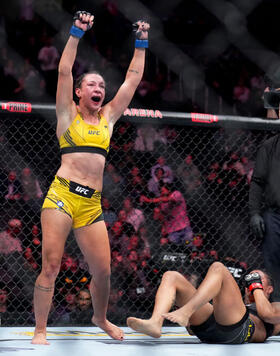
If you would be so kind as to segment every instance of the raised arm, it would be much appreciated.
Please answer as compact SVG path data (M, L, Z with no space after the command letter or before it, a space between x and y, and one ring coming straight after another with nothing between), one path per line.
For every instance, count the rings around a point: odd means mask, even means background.
M253 296L255 301L256 305L257 312L259 316L263 321L273 324L280 324L280 302L271 303L268 299L273 290L272 286L264 280L258 272L252 272L244 277L246 286Z
M73 117L74 117L76 108L73 99L73 81L72 70L76 56L78 44L85 31L91 28L93 24L93 15L84 11L79 11L74 15L73 22L70 32L70 36L63 51L58 68L58 79L56 99L56 112L58 121L57 128L57 135L59 137L67 129L71 122Z
M134 54L126 74L125 80L119 89L117 93L113 99L109 103L104 106L103 111L105 116L108 120L114 124L118 120L131 101L136 89L138 86L142 78L144 70L145 58L145 50L148 46L148 32L150 25L145 22L141 20L134 24L136 28L136 37Z

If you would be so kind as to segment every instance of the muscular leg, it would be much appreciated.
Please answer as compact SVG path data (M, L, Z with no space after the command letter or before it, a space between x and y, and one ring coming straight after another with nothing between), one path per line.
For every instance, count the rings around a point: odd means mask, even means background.
M180 273L173 271L165 272L162 278L161 283L156 294L154 310L150 319L146 320L130 317L127 320L128 326L135 330L156 338L161 337L161 329L164 319L161 314L167 313L175 303L179 307L181 307L187 303L192 297L195 294L196 290ZM194 325L198 325L207 320L212 313L213 309L209 302L192 315L191 322Z
M213 300L214 315L217 322L223 325L231 325L240 321L244 315L246 311L239 288L231 274L223 264L219 262L215 262L210 267L205 278L190 300L182 307L174 312L163 314L165 318L182 326L186 326L189 322L192 315L209 301Z
M89 266L92 277L90 285L90 289L94 311L94 315L92 319L92 322L101 328L113 338L119 340L123 340L123 331L119 328L111 323L106 319L106 315L108 304L110 289L110 246L106 227L104 221L100 221L91 225L76 229L75 232L77 242Z
M46 339L46 329L48 317L54 291L54 283L60 268L62 255L63 255L65 242L70 231L72 223L71 219L68 215L53 209L44 209L41 214L42 236L42 270L35 283L34 294L34 308L36 323L34 334L32 341L33 344L49 344Z

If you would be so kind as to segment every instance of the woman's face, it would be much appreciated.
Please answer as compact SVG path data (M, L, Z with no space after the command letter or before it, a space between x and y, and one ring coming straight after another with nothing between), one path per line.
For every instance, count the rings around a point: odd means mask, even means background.
M87 74L84 78L81 84L81 88L76 88L76 94L79 98L80 104L83 103L88 109L93 110L97 110L101 107L105 97L105 82L102 76L98 74Z

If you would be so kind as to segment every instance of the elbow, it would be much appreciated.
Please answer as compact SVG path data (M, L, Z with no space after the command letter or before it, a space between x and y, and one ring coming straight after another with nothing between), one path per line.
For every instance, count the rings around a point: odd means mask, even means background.
M59 74L62 75L68 75L72 74L72 67L68 65L64 64L59 64L58 71Z

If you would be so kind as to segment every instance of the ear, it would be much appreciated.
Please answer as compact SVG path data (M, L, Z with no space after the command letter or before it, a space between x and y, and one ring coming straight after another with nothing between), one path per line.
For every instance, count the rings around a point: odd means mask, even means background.
M81 95L81 89L80 88L76 88L75 91L76 96L80 99Z
M267 292L269 296L271 295L274 290L273 286L268 286L267 288Z

